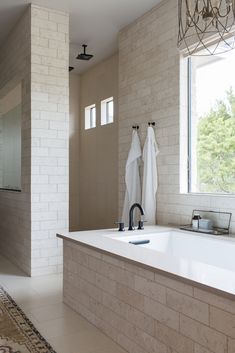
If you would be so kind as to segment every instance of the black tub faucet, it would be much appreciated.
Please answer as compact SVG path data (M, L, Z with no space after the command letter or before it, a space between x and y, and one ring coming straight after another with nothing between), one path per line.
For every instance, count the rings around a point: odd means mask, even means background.
M134 230L133 223L133 217L134 209L137 208L139 209L142 216L144 215L144 213L143 209L139 203L136 203L132 205L129 212L129 226L128 230Z

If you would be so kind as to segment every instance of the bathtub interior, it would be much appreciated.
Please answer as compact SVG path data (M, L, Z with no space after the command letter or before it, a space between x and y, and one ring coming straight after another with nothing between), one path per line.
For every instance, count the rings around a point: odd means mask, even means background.
M235 241L227 238L217 238L214 236L202 235L181 231L168 231L152 234L144 234L139 235L123 236L115 239L126 243L130 246L135 246L142 247L149 250L164 253L168 255L192 260L233 271L235 271ZM138 246L131 243L136 242L140 243ZM143 240L143 244L141 244Z

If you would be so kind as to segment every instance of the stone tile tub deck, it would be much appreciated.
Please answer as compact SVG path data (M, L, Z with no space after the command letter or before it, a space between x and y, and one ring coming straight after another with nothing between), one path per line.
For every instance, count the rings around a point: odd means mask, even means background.
M217 237L181 232L167 228L157 227L147 227L143 234L138 231L121 233L113 230L105 230L57 234L64 242L64 302L77 312L82 315L115 341L129 353L235 353L235 257L231 256L235 249L235 242L233 238ZM169 238L168 244L158 243L163 247L158 251L149 247L130 245L129 239L161 239L165 236ZM186 237L192 241L191 248L189 240L188 248L183 249L181 237ZM205 249L208 253L208 258L211 264L204 260L201 254L206 254ZM189 249L194 249L199 256L200 262L196 260L194 253ZM168 237L170 231L173 235L172 240ZM179 242L173 243L178 236Z

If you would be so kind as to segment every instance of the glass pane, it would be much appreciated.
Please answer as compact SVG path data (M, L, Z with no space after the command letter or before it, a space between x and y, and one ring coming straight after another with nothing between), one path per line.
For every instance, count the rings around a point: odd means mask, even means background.
M108 102L107 103L107 123L112 123L113 121L114 109L113 100Z
M96 108L94 107L93 106L90 110L90 114L91 128L97 127L96 126Z
M190 170L189 191L193 192L214 193L235 193L235 77L234 73L235 51L231 51L218 56L204 57L193 57L189 59L191 63L190 86L191 95L190 100L190 129L189 133L190 141Z

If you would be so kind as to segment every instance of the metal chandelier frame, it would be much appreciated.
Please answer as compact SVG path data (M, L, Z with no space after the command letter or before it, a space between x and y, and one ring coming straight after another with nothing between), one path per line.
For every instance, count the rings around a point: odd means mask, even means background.
M213 55L220 54L235 48L235 0L178 0L179 25L178 40L178 47L183 50L189 55Z

